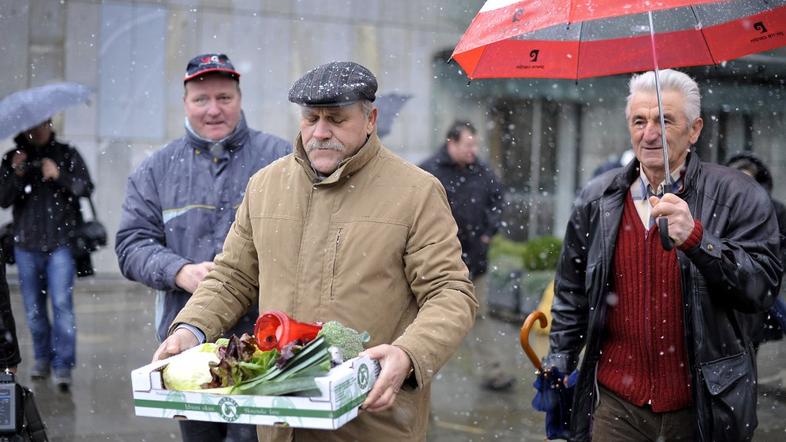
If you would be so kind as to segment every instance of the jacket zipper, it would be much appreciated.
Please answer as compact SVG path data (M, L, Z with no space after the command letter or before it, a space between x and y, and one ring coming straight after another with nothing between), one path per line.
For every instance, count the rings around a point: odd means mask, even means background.
M697 423L696 427L699 435L699 440L704 441L708 440L704 434L703 427L705 419L698 408L699 402L697 399L699 394L698 390L704 381L701 373L695 360L695 355L691 356L693 353L692 341L696 341L698 346L702 346L703 342L698 342L704 337L698 336L694 336L693 332L688 330L689 325L694 323L692 316L694 308L694 300L699 299L697 286L689 265L685 265L685 272L688 274L683 275L683 271L680 270L680 284L682 295L683 293L682 303L686 305L683 317L683 338L685 347L688 378L692 384L690 390L694 406L697 412ZM683 268L681 253L677 252L677 262L681 269ZM691 286L690 294L685 289L688 282ZM691 299L686 299L688 295Z
M336 264L338 257L338 253L341 237L342 229L344 228L339 228L337 233L336 238L334 253L332 265L331 279L330 292L330 300L333 301L334 299L334 285L336 269Z

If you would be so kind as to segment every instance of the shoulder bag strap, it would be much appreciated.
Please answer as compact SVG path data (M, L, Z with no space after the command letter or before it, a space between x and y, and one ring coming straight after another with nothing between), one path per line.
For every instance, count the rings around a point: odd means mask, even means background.
M92 196L87 196L88 201L90 206L93 218L94 221L98 221L97 217L97 213L92 199Z
M26 387L22 387L23 394L24 412L26 424L26 429L32 442L48 442L48 438L45 431L45 427L42 421L38 410L36 406L33 393Z

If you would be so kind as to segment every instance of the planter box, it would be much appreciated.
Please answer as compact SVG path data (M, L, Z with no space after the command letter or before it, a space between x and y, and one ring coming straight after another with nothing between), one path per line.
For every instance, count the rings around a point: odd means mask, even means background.
M358 357L333 368L323 377L315 378L321 394L314 396L272 396L226 395L193 391L176 391L163 389L162 370L173 358L181 357L177 355L170 358L155 362L132 371L132 382L135 414L139 416L184 419L218 422L325 429L337 429L357 416L359 407L372 387L379 373L379 364L367 357Z
M533 311L537 309L541 301L544 292L550 282L554 280L555 274L555 270L543 270L541 271L525 271L521 279L521 298L519 304L519 312L524 319Z
M518 257L501 256L492 262L489 268L488 287L488 300L490 314L497 318L512 322L520 322L539 305L543 292L554 277L555 270L535 271L524 270Z
M487 279L487 299L489 312L492 316L507 320L515 320L518 312L521 294L521 289L520 284L523 273L523 269L521 263L521 258L503 255L494 259L490 262Z

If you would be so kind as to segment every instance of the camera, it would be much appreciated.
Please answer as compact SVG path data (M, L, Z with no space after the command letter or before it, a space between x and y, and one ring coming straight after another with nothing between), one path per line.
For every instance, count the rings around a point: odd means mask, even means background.
M9 371L0 372L0 441L7 440L3 435L16 435L21 432L23 425L23 414L24 410L23 403L23 394L21 386L17 384L13 373Z

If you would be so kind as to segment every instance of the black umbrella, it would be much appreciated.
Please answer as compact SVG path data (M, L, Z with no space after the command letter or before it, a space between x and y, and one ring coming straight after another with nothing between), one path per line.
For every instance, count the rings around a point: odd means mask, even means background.
M404 105L413 96L408 94L389 93L377 97L375 104L378 109L377 126L377 135L381 138L387 135L391 130L394 119L399 115L399 112Z

